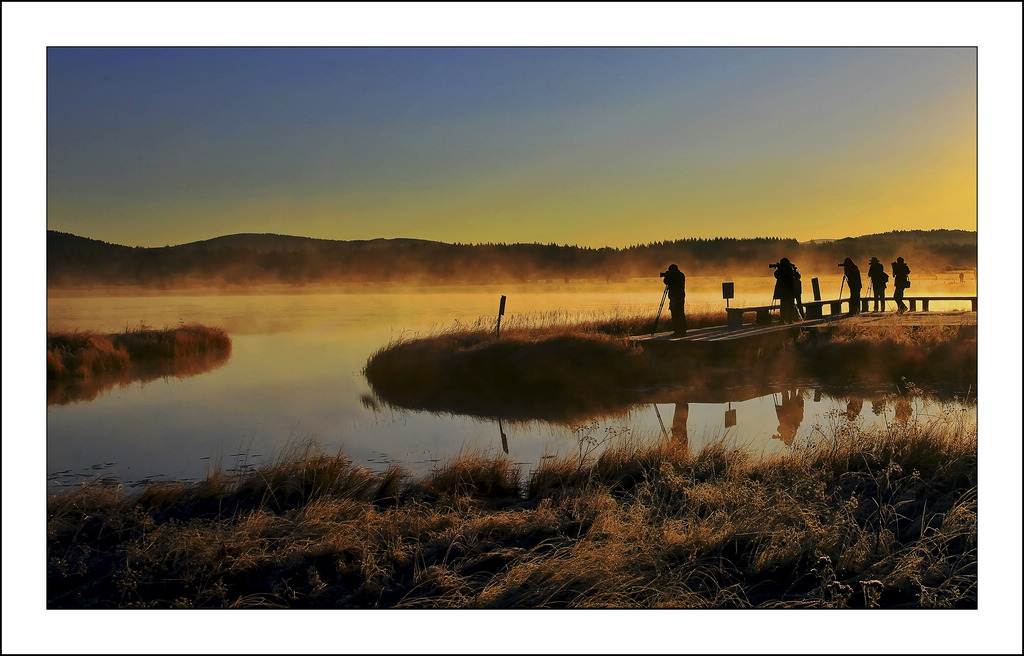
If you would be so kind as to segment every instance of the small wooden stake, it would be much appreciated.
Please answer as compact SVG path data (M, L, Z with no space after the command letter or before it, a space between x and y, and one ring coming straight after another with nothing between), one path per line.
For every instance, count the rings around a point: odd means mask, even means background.
M497 320L496 335L496 339L500 334L500 326L501 318L505 312L506 296L502 295L500 299L499 311Z

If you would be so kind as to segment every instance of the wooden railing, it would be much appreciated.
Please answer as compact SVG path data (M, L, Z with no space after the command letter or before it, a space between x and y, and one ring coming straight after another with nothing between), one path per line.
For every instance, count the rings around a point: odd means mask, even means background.
M768 325L772 323L772 314L779 312L779 305L763 306L731 307L727 309L727 324L731 327L739 327L743 325L743 316L748 313L755 313L755 324ZM843 313L844 304L849 307L851 298L830 300L812 301L803 303L806 319L823 319L825 306L829 307L829 316L839 315ZM971 312L977 312L978 296L905 296L903 300L909 307L910 311L917 311L917 305L920 301L922 311L930 311L930 301L955 301L971 302ZM862 312L869 312L870 304L874 302L874 297L861 297L860 302ZM895 302L894 297L884 297L886 302Z

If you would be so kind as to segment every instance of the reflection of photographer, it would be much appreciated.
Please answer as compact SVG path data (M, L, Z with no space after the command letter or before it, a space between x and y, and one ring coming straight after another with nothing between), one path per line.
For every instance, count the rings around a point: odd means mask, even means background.
M804 393L799 389L783 390L781 394L781 403L776 403L775 407L779 423L776 434L771 438L782 440L785 445L791 445L804 418Z
M664 280L670 301L669 307L672 317L673 329L676 336L684 335L687 329L684 306L685 302L685 276L676 264L671 264L666 271L659 274Z

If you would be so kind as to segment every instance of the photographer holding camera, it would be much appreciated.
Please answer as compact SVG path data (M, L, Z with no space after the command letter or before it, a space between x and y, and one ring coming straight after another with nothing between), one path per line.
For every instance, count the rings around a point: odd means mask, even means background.
M844 261L836 266L842 267L850 290L850 309L848 314L855 314L860 313L862 281L858 266L848 256Z
M896 261L891 263L894 282L894 293L893 297L898 306L898 314L904 313L908 308L904 301L904 290L910 286L909 276L910 272L909 266L904 262L904 258L898 257Z
M780 308L780 319L787 324L793 323L797 315L795 303L796 293L794 274L794 268L788 258L781 258L777 264L769 264L769 268L775 268L774 276L776 281L773 297L779 300Z
M666 272L658 274L664 279L670 301L669 308L671 313L674 333L675 337L685 335L687 329L684 306L685 302L685 276L676 264L671 264Z

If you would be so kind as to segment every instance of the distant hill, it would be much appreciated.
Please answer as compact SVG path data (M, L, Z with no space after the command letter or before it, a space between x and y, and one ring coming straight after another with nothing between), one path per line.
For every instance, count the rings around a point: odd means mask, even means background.
M416 239L330 240L271 234L238 234L173 246L156 248L128 247L55 231L47 231L47 286L53 288L119 285L172 289L200 286L275 283L291 284L352 282L484 283L560 279L609 280L650 276L675 262L689 275L747 275L764 273L767 265L787 256L805 271L830 270L847 256L865 265L872 255L887 263L901 255L920 273L977 267L977 232L937 229L931 231L898 231L832 240L805 241L769 237L745 239L724 238L663 241L622 248L596 248L551 244L456 244Z
M372 249L388 249L395 246L417 243L437 243L415 239L383 239L343 241L264 233L238 233L180 245L173 248L213 251L220 249L247 249L257 253L265 253L277 251L286 252L306 252L319 250L323 248L345 244Z

